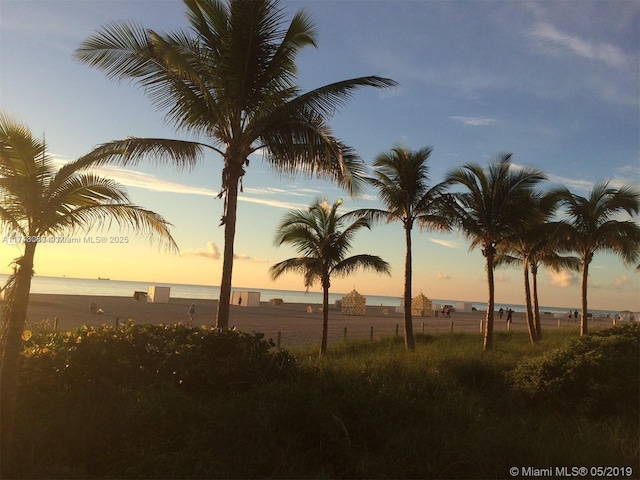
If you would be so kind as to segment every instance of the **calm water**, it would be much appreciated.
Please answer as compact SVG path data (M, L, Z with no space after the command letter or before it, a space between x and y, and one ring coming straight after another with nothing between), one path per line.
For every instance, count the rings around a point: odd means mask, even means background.
M214 300L219 298L219 287L213 286L160 283L156 284L145 282L57 277L35 276L32 281L31 293L48 294L119 296L130 297L136 291L147 292L149 285L166 286L171 287L170 296L176 298L209 299ZM272 298L281 298L287 303L298 303L321 304L323 295L319 292L311 292L255 288L234 287L234 290L251 291L259 291L261 295L261 301L267 301ZM358 292L366 297L368 305L401 306L401 297L393 297L369 295L365 292ZM470 303L477 309L481 311L486 309L486 302L476 302L459 299L431 299L435 303L453 305L458 302L465 302ZM496 310L500 308L506 309L510 308L517 312L524 312L524 305L496 303ZM560 312L567 312L571 307L555 307L541 306L541 311ZM344 292L330 293L330 303L342 298ZM0 273L0 285L4 285L8 276ZM611 313L615 312L593 310L593 314Z

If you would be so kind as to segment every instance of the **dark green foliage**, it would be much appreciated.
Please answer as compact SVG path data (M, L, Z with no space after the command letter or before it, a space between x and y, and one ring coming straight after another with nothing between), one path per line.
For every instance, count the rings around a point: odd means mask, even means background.
M569 411L574 409L593 414L610 414L623 410L637 413L639 409L640 387L639 379L640 361L640 325L632 323L618 326L567 342L565 346L551 351L544 355L521 363L509 376L514 389L537 403L547 404Z
M25 343L21 376L23 387L36 384L39 389L44 385L54 388L73 389L90 387L103 388L133 388L167 383L175 385L185 392L205 394L226 389L254 385L289 374L295 369L293 358L283 351L270 351L274 344L259 333L254 335L239 332L188 328L182 324L162 326L147 324L139 325L129 322L119 327L83 327L71 333L28 333L29 339Z
M226 332L190 330L182 326L160 327L127 325L120 329L84 329L73 334L49 335L35 334L26 344L16 435L18 474L21 478L508 478L510 465L630 465L638 471L637 417L627 409L603 416L565 411L550 402L533 409L529 400L514 393L505 373L515 369L522 357L535 358L565 341L566 334L550 332L536 349L529 346L526 334L498 334L496 350L481 352L477 335L416 336L416 352L405 352L402 337L336 344L319 360L314 349L296 351L297 362L287 353L274 351L260 336ZM234 366L227 363L223 372L205 365L219 363L218 354L236 359Z

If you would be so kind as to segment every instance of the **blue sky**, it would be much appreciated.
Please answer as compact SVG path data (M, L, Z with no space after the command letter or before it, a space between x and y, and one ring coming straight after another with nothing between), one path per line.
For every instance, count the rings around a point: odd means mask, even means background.
M443 180L448 171L469 161L484 164L501 152L513 152L514 164L534 166L582 196L596 181L611 180L612 185L640 184L640 107L639 86L640 4L636 1L519 2L509 1L346 1L283 1L282 6L291 14L304 7L317 26L319 48L303 50L298 59L299 83L306 90L348 78L374 74L395 79L401 86L388 91L362 90L330 121L335 134L358 151L367 163L399 142L412 149L433 146L430 175L433 184ZM0 0L0 108L21 118L37 136L45 134L50 152L62 161L76 158L100 143L129 135L186 138L163 124L164 117L133 83L109 81L102 72L77 63L71 55L83 39L113 20L131 20L158 31L186 27L184 8L180 1L34 1ZM133 169L109 167L101 172L125 184L133 201L167 217L182 255L170 255L132 236L126 245L40 245L36 259L36 274L217 285L220 279L223 232L218 226L223 202L215 198L220 185L220 159L210 155L191 172L145 163ZM283 178L263 164L257 156L246 173L238 216L234 284L239 287L303 289L302 278L287 275L273 284L267 277L268 266L294 255L290 249L273 247L276 224L289 207L306 207L317 196L334 201L342 196L345 209L379 206L372 191L356 201L328 182L301 177ZM468 252L468 242L459 235L414 231L414 292L441 299L486 301L484 259L479 251ZM333 281L332 291L345 292L355 288L365 294L402 295L404 246L401 225L392 223L364 232L356 239L353 253L376 253L392 264L393 277L362 274ZM613 256L601 254L592 262L589 297L592 308L640 310L640 278ZM540 274L541 304L571 307L579 305L579 276L573 272ZM522 282L520 270L497 270L497 302L522 303ZM20 253L16 248L0 244L0 273L9 273L8 263Z

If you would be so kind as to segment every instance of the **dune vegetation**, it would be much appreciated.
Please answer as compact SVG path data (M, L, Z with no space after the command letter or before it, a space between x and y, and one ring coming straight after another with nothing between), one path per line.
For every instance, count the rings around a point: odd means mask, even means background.
M477 348L478 334L417 335L415 352L407 352L400 336L373 341L345 341L318 358L315 349L278 350L260 334L186 328L182 325L160 326L127 324L117 327L84 327L69 334L26 330L16 431L14 477L28 478L509 478L509 467L587 466L608 465L631 467L636 475L639 467L638 414L640 324L628 324L578 337L575 329L550 332L532 348L526 332L496 332L499 341L490 353Z

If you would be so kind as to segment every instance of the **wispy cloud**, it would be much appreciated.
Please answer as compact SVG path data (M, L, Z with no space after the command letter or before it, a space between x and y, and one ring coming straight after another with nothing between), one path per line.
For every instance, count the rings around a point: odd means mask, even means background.
M111 178L128 187L142 188L147 190L171 193L211 196L217 196L218 192L208 188L202 187L198 187L170 181L157 177L153 175L112 166L104 166L97 169L98 174Z
M219 260L221 257L220 251L217 245L213 241L209 241L204 249L203 248L191 250L186 250L181 253L181 256L186 257L202 257L211 259L215 260Z
M196 257L207 258L213 260L220 260L222 256L219 248L215 242L209 240L205 248L194 249L181 252L181 257ZM255 263L267 263L271 260L267 258L259 258L241 254L234 254L234 259L240 261L251 261Z
M432 238L428 238L428 240L439 245L449 248L452 248L457 249L462 247L462 243L455 241L445 240Z
M438 280L449 280L451 279L450 275L446 274L441 271L439 271L438 270L437 275Z
M141 188L146 190L170 193L216 197L218 192L210 188L194 186L166 180L150 174L113 166L102 166L94 170L99 174L112 179L127 187ZM305 197L319 191L307 189L296 189L263 188L259 189L245 189L244 195L239 195L238 201L245 202L283 209L306 208L307 204L291 202L269 198L278 195ZM58 156L55 160L61 167L69 161Z
M495 273L497 274L494 274L494 281L497 283L505 283L510 281L510 276L508 275L503 274L499 273Z
M622 288L627 285L629 285L632 283L628 276L624 275L623 276L615 278L613 282L613 288Z
M597 43L561 31L549 23L541 22L535 25L531 31L530 34L541 47L544 51L554 55L569 54L586 59L604 63L608 67L620 69L625 68L629 59L627 54L617 46L603 42Z
M565 270L561 270L557 272L552 270L545 272L550 278L550 282L551 286L562 288L567 288L576 285L578 281L578 278L575 273Z
M455 116L451 116L450 119L468 126L487 126L492 124L496 122L496 119L491 118L479 117Z

